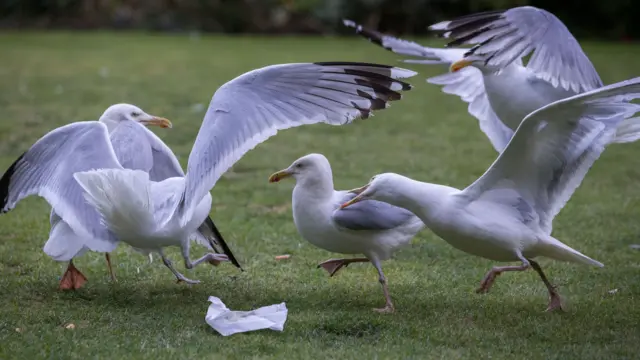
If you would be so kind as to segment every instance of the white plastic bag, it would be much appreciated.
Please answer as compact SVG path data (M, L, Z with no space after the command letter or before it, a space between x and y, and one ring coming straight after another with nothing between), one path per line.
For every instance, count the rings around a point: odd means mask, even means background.
M250 311L233 311L227 308L225 304L217 297L211 296L207 299L211 302L206 315L205 319L208 324L222 335L226 336L241 332L245 332L263 329L269 329L279 331L283 331L285 321L287 317L288 311L284 302L282 303L263 307Z

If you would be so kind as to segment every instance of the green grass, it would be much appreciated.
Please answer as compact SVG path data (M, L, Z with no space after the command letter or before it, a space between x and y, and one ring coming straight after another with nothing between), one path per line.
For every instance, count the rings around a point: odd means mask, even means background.
M469 358L592 359L637 357L640 328L640 253L627 245L640 242L640 144L616 145L606 151L554 223L554 236L606 264L603 269L542 260L541 264L560 289L570 310L564 314L545 314L546 290L534 272L504 274L489 295L476 295L473 290L494 263L457 251L426 230L384 266L398 312L383 316L370 310L384 303L374 267L354 264L332 279L314 264L337 255L310 246L297 233L291 218L291 182L269 184L266 177L311 151L325 154L333 165L336 187L345 189L361 185L377 172L394 171L420 180L464 187L480 176L497 156L460 100L423 81L441 69L408 65L421 73L410 80L416 87L399 102L369 120L340 128L321 125L286 130L249 153L215 186L212 216L246 269L243 274L230 265L200 267L185 273L204 282L195 286L180 285L157 259L152 264L123 244L114 254L118 283L110 283L102 254L90 253L75 261L90 281L74 294L56 290L65 265L51 260L41 250L49 234L48 206L42 198L28 198L0 220L0 359L55 358L314 358ZM137 34L0 33L0 169L4 169L46 131L73 121L96 119L109 104L126 101L174 121L172 130L154 130L176 152L184 167L208 102L218 86L244 72L273 63L336 60L366 61L396 64L398 57L357 38L284 38L160 36ZM264 331L221 337L204 323L208 295L218 296L232 309L244 310L285 301L290 313L283 333ZM606 84L635 76L640 72L640 46L587 43L585 48ZM289 261L274 261L274 255L291 254ZM179 251L171 250L170 257L180 261ZM77 326L73 331L63 327L70 322Z

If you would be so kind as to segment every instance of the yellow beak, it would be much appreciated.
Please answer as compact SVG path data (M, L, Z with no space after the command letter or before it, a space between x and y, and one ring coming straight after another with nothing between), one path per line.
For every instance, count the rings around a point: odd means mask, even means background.
M287 170L282 170L272 174L269 178L269 182L271 183L278 182L283 179L291 176L291 172L290 174Z
M366 185L362 187L349 190L349 193L353 193L358 195L357 196L348 201L344 203L340 206L340 209L343 209L349 206L362 200L363 200L362 194L369 186L370 185Z
M148 120L142 120L139 122L146 126L153 125L158 126L162 128L172 128L172 123L168 119L154 116L152 119Z
M454 62L450 67L450 71L452 72L456 72L467 66L471 65L473 63L470 61L465 59L461 59L461 60Z
M361 187L355 188L348 191L349 193L353 193L358 195L365 191L369 186L369 184L368 184Z

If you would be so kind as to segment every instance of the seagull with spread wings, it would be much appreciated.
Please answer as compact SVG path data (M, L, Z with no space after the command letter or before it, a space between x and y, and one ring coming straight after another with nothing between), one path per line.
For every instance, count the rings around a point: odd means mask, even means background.
M506 148L484 174L472 184L463 190L436 184L421 182L393 173L376 175L363 187L351 191L358 195L342 205L342 209L366 199L379 200L411 211L422 219L427 227L455 248L474 255L497 261L519 261L521 265L495 267L488 272L477 291L481 293L488 292L497 276L504 272L523 271L532 268L538 273L550 293L548 310L562 309L561 299L555 287L551 284L534 258L541 257L602 267L603 264L575 250L551 236L553 220L580 184L589 169L609 143L621 121L640 112L640 106L629 101L640 98L640 77L586 92L545 106L526 116Z
M346 26L355 28L357 33L384 48L397 54L425 58L420 60L404 60L409 63L448 65L451 72L426 79L430 83L443 86L443 92L459 96L468 105L468 112L478 119L480 128L488 138L496 151L501 152L506 146L523 118L530 113L555 101L597 88L603 85L594 67L566 26L554 15L542 9L526 6L503 11L496 11L474 14L430 26L431 30L446 38L455 39L446 46L481 43L473 48L440 48L424 47L416 43L380 33L348 20L343 21ZM611 142L624 143L639 139L640 118L631 118L619 125ZM533 55L525 67L522 59L533 51Z
M177 176L184 176L184 172L172 151L152 132L142 125L153 125L165 128L173 126L169 120L148 114L138 107L130 104L116 104L109 107L97 121L106 126L110 142L117 160L123 168L148 172L151 181L158 181ZM57 214L54 205L50 217L51 229L49 238L44 247L45 253L57 261L69 261L68 267L60 282L60 288L66 290L80 288L88 279L74 266L73 259L86 253L90 248L85 245L85 238L76 234L66 221ZM211 219L207 218L193 236L197 241L218 253L225 253L235 266L240 266ZM81 162L85 153L81 150L72 154L63 151L57 152L55 145L48 149L41 148L52 152L46 157L47 165L52 168L71 159ZM0 199L8 199L10 189L17 189L13 172L7 171L0 181ZM107 263L112 280L116 279L111 265L109 252L105 252ZM23 161L33 161L32 155L25 154L19 158ZM74 137L67 141L76 141Z
M0 189L0 210L5 212L15 207L17 202L31 194L44 197L75 234L84 239L84 245L92 251L111 252L120 240L141 251L157 252L179 281L198 283L178 272L162 250L169 245L181 247L186 269L190 269L201 263L229 260L224 254L209 253L194 261L190 257L190 239L208 216L212 201L210 191L224 172L250 150L281 130L306 124L323 123L334 125L348 124L356 119L369 117L372 111L386 108L389 101L400 99L400 91L410 89L410 85L397 79L413 76L416 72L384 65L342 62L322 62L274 65L248 72L223 85L214 94L190 155L185 176L174 176L155 182L147 171L126 169L119 163L110 140L107 126L100 122L79 122L55 129L39 140L6 171Z

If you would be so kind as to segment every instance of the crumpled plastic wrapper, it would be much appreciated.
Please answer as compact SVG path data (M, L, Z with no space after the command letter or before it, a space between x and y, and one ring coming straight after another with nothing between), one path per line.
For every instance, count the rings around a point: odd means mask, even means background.
M224 303L217 297L211 296L207 299L211 302L205 317L206 322L215 330L225 337L236 333L267 329L278 331L283 331L285 322L288 314L288 310L284 302L282 303L263 307L250 311L235 311L228 309Z

